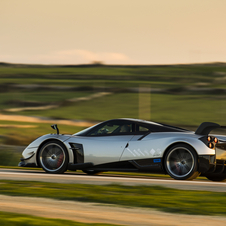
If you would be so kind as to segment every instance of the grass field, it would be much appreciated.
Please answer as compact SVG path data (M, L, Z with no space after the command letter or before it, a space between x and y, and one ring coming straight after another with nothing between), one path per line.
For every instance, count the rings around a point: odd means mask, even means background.
M34 102L32 106L37 106L49 104L53 104L56 102L58 102L73 98L84 97L85 97L92 94L94 92L76 92L50 91L43 91L33 90L35 91L30 90L30 91L23 92L19 92L19 91L15 92L11 91L11 92L0 93L0 107L1 109L17 107L26 107L26 102Z
M222 125L226 125L226 117L224 117L224 112L226 112L226 99L222 99L213 96L209 98L203 95L175 95L151 94L151 120L154 121L169 124L194 130L204 121L216 122ZM67 106L60 106L59 108L47 110L39 110L16 112L18 114L29 116L47 117L55 119L89 120L90 121L101 121L116 118L139 118L138 109L138 94L132 93L122 93L102 97L88 101L80 102ZM50 127L50 124L45 123L28 123L4 121L0 121L0 124L4 125L8 125L8 127L0 126L0 134L3 136L7 136L11 137L10 140L14 139L14 141L3 142L7 144L26 145L32 140L40 135L53 132ZM84 128L79 127L60 125L60 129L62 133L73 134ZM13 125L30 125L32 128L14 128ZM16 142L20 139L20 143Z
M16 196L43 197L64 200L101 203L114 204L125 206L152 208L165 212L201 215L226 215L226 193L217 192L195 191L189 191L166 188L158 186L133 186L111 185L100 186L100 185L65 184L64 185L53 183L10 181L1 180L0 193L5 195Z
M166 81L168 80L173 81L177 84L194 84L198 82L203 82L212 84L216 78L223 78L226 73L226 64L202 64L198 65L179 65L147 66L119 66L97 65L91 65L75 66L67 67L63 66L21 65L0 65L0 78L31 78L35 79L39 78L52 79L71 79L79 77L80 79L83 77L96 80L103 78L104 80L117 79L124 80L129 77L129 78L133 77L133 80L145 80Z
M10 213L4 212L0 212L1 226L42 226L46 225L63 226L67 225L68 226L115 226L112 224L90 223L83 223L66 220L56 219L44 218L40 217L36 217L22 214Z
M210 97L202 95L177 95L151 94L151 118L144 118L144 119L180 126L192 126L196 128L204 121L216 122L220 124L226 124L226 117L224 117L224 112L226 112L226 99L215 96ZM44 116L52 118L67 119L73 119L97 121L101 121L116 118L139 118L138 111L138 94L132 93L119 93L84 102L80 102L69 106L62 106L56 109L32 111L26 111L18 112L18 114L25 115L40 116Z
M51 133L55 133L55 131L50 127L50 123L38 123L20 122L4 121L0 121L0 135L4 137L0 138L4 144L13 145L20 145L25 146L38 137L42 135ZM60 125L59 127L62 134L73 134L83 129L85 127L80 127L64 125ZM14 127L16 125L19 127Z
M226 88L226 64L186 65L158 66L115 66L99 65L67 66L16 65L0 64L0 84L2 88L7 87L0 92L0 111L10 108L17 107L26 107L26 101L34 102L33 106L37 101L37 105L57 102L76 97L82 97L96 92L98 87L107 88L111 87L116 89L126 87L134 88L145 87L164 89L161 94L151 93L151 117L143 115L143 118L179 126L192 126L197 127L202 121L213 121L222 124L226 124L226 120L224 116L226 112L225 107L226 103L225 99L226 95L224 91L204 90L208 88ZM118 91L112 95L102 97L94 100L82 102L61 106L57 109L45 110L24 111L13 113L6 112L9 114L17 114L39 116L43 116L55 118L76 119L99 121L113 118L128 117L139 118L138 111L139 101L139 94L125 91ZM53 90L46 88L17 88L8 85L16 84L39 85L60 86L81 87L76 91L67 90ZM197 89L184 92L189 86ZM85 91L88 86L90 91Z

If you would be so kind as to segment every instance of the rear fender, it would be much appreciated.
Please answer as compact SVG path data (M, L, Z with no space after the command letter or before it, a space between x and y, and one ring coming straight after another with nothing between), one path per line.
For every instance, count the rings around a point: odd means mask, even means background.
M197 155L215 155L215 149L211 149L207 146L200 140L196 138L183 138L179 140L173 140L169 143L164 152L165 152L171 147L174 145L179 144L177 143L182 143L186 144L190 146L196 151Z

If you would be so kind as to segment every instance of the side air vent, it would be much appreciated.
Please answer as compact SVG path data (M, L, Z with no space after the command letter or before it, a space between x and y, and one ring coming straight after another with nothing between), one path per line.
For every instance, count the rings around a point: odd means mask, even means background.
M83 146L82 144L74 143L69 143L73 152L74 156L74 161L75 165L77 163L84 163L84 153Z

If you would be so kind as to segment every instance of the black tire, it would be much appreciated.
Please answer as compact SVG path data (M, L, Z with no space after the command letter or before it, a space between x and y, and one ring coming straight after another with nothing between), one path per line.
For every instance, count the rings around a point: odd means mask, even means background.
M47 173L58 174L64 173L67 169L68 164L69 160L68 153L64 145L59 141L55 140L56 141L50 141L44 144L40 149L38 153L38 159L37 159L39 164Z
M166 153L164 160L164 166L167 173L173 178L177 180L191 180L196 178L196 177L201 174L198 172L198 158L195 150L190 146L186 144L177 144L170 148Z
M217 181L215 182L219 181L217 182L222 182L226 181L226 174L208 174L210 175L206 175L206 178L212 181Z
M97 175L103 172L100 171L92 170L82 170L83 172L89 175Z

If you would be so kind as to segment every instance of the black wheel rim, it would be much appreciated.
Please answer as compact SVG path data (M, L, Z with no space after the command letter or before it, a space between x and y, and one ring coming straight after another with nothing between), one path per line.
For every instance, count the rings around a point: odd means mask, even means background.
M54 143L50 143L43 148L40 153L40 161L43 168L47 171L54 172L58 170L64 165L65 159L65 153L63 149L60 145Z
M167 162L167 168L168 170L174 177L181 178L185 177L190 174L194 167L194 159L193 155L190 150L184 147L178 147L171 150L167 157L166 164Z

